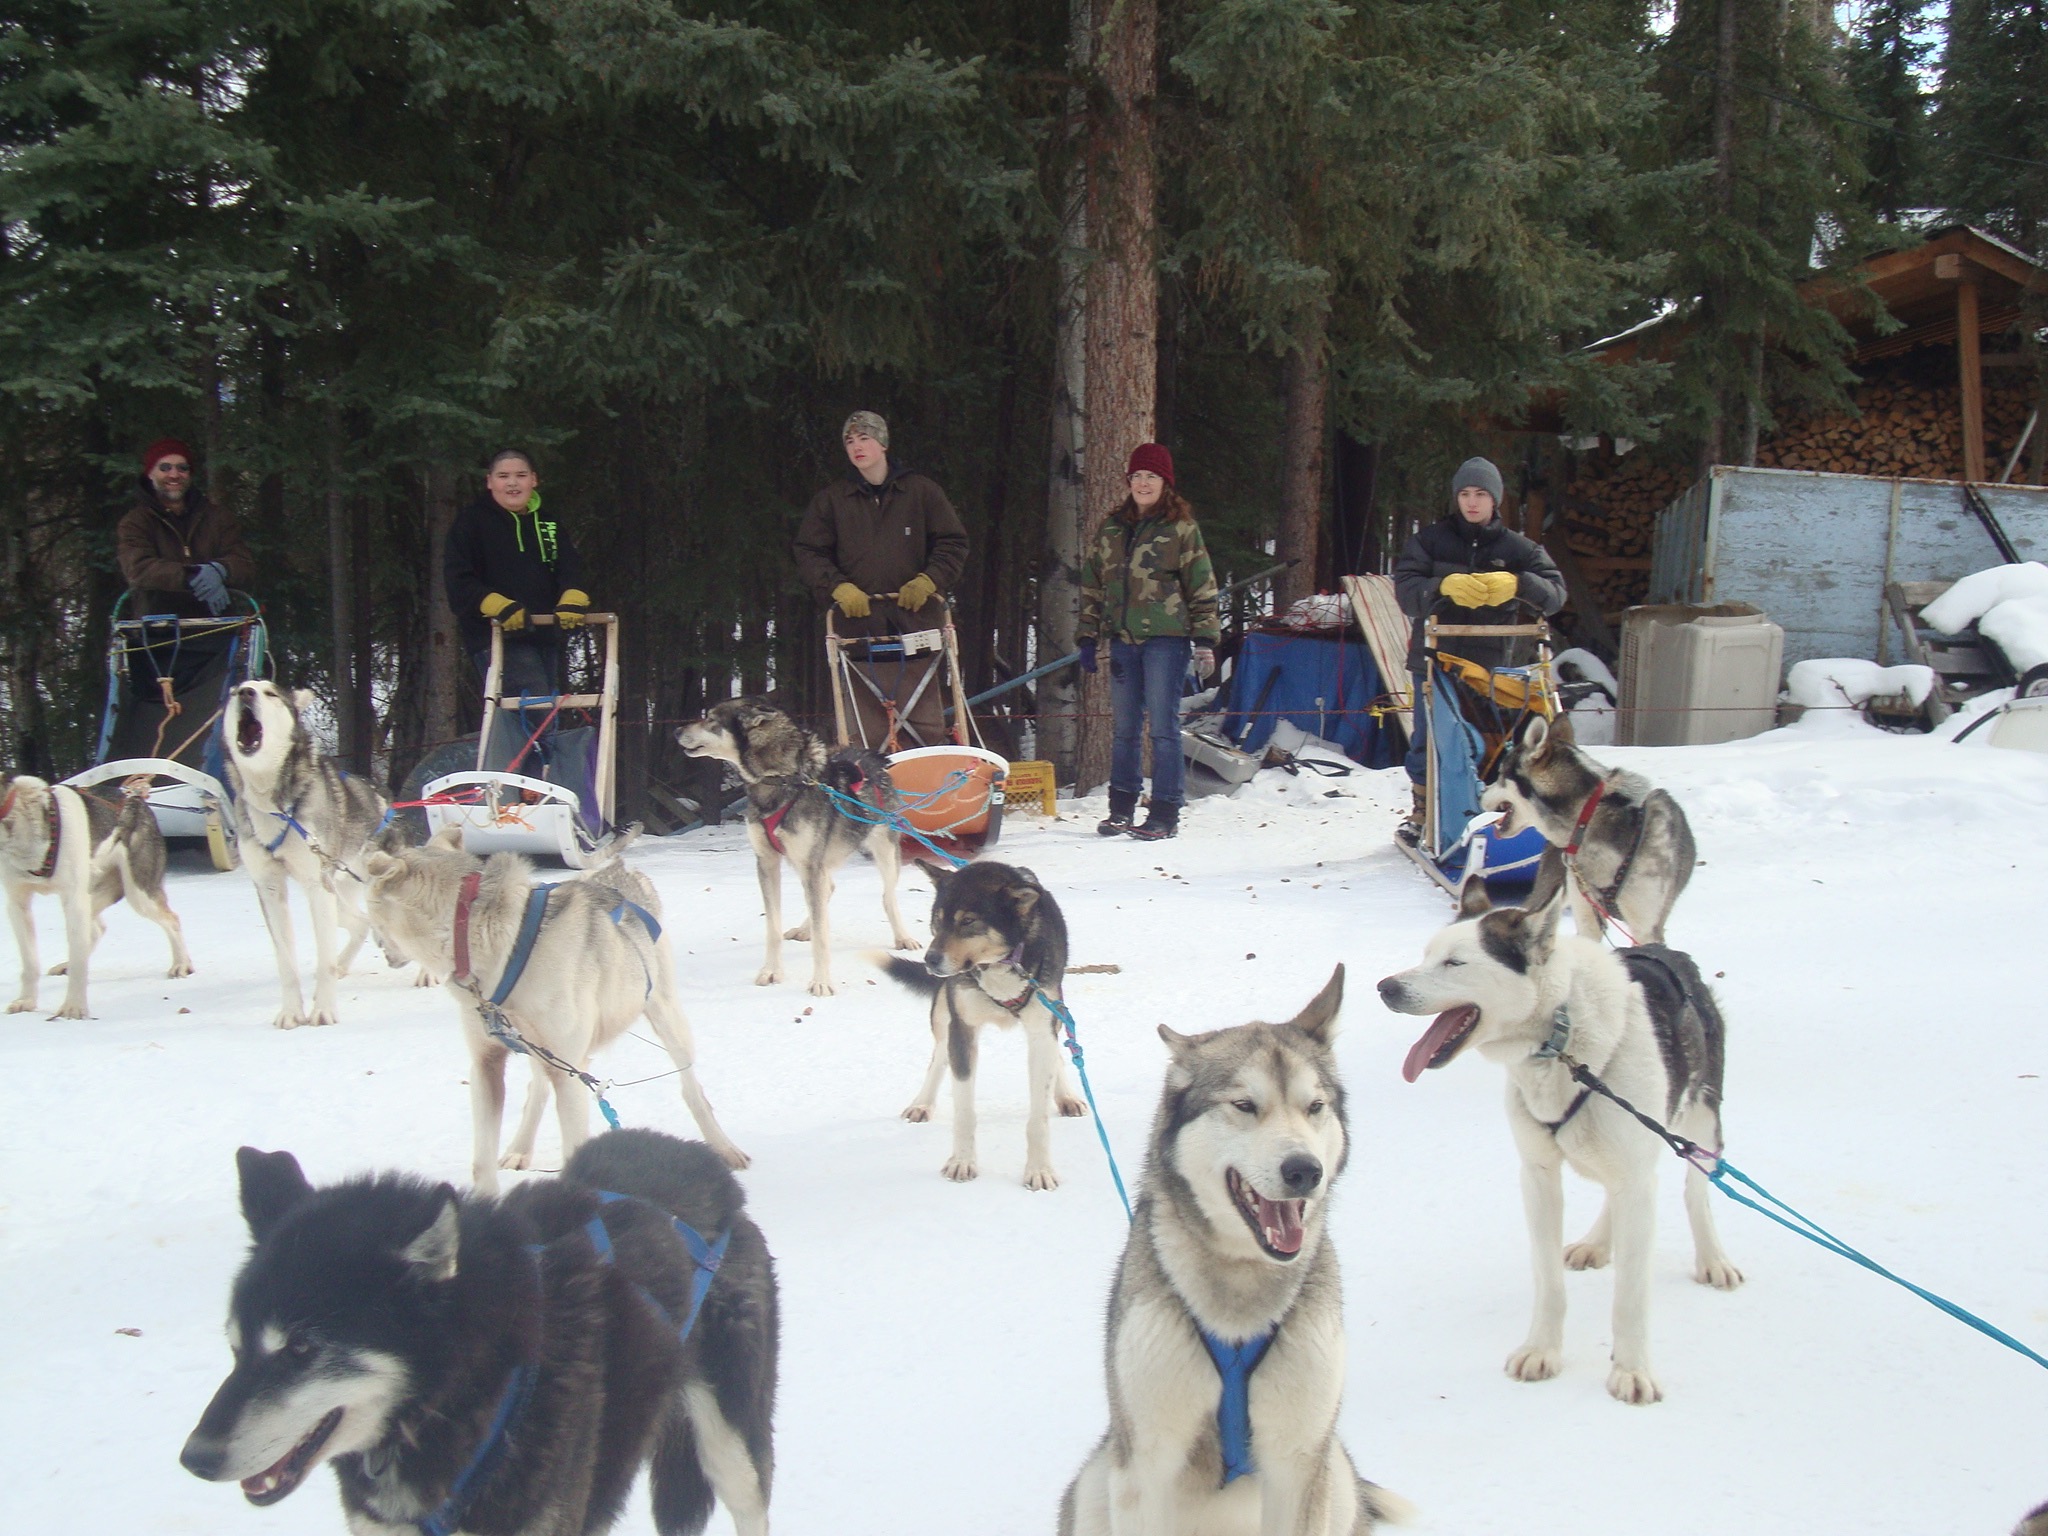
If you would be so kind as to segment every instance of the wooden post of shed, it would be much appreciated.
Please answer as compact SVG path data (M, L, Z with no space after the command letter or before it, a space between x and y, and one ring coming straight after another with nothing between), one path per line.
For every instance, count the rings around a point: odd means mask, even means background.
M1979 483L1986 478L1984 437L1981 354L1979 326L1979 291L1975 277L1966 273L1957 286L1956 302L1964 468L1964 479Z

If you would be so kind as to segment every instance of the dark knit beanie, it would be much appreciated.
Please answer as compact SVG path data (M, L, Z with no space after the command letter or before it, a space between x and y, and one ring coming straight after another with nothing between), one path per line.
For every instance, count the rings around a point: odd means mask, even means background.
M1493 499L1495 512L1499 513L1504 497L1504 485L1500 470L1485 457L1473 457L1464 462L1452 477L1450 492L1453 512L1457 510L1457 499L1459 491L1469 486L1486 490Z
M1174 486L1175 480L1173 461L1169 450L1161 444L1145 442L1132 451L1127 464L1126 476L1141 472L1148 472L1158 475L1170 486Z
M176 438L167 437L156 440L143 450L141 465L143 475L148 475L160 460L173 454L182 455L190 463L195 457L186 443Z

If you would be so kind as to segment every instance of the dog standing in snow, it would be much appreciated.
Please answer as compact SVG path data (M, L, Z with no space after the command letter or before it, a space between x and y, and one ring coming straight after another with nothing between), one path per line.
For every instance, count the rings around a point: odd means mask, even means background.
M179 920L163 895L167 850L145 797L127 795L118 809L71 788L26 775L6 780L0 791L0 882L5 885L21 966L21 988L8 1013L36 1010L40 961L30 903L37 894L57 895L64 916L68 960L52 969L67 978L65 998L52 1018L86 1018L89 959L106 926L100 914L125 896L132 910L163 928L171 946L170 978L188 977L194 971Z
M1508 1375L1523 1382L1549 1379L1562 1369L1565 1270L1616 1266L1610 1394L1625 1403L1654 1404L1662 1395L1650 1365L1647 1321L1658 1165L1666 1147L1619 1106L1576 1082L1569 1063L1580 1062L1619 1095L1712 1153L1720 1153L1724 1027L1713 999L1690 956L1656 945L1613 952L1596 938L1560 934L1561 891L1534 908L1490 910L1483 880L1467 881L1458 921L1431 938L1420 965L1379 982L1381 999L1396 1013L1437 1016L1408 1053L1403 1076L1412 1083L1427 1069L1445 1067L1469 1045L1508 1070L1507 1115L1523 1165L1522 1184L1537 1281L1530 1335L1506 1362ZM1696 1280L1726 1291L1743 1280L1720 1246L1705 1176L1694 1166L1686 1174L1685 1200L1694 1239ZM1582 1241L1564 1246L1562 1168L1567 1163L1606 1190L1604 1209Z

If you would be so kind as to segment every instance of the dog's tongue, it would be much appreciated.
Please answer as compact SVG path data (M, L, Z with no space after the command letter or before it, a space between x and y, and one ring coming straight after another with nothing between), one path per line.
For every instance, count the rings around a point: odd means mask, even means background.
M1304 1240L1303 1214L1306 1202L1300 1200L1270 1201L1253 1191L1265 1241L1275 1252L1289 1254L1298 1253Z
M1450 1039L1469 1026L1478 1009L1473 1005L1463 1005L1438 1015L1424 1034L1411 1048L1404 1062L1403 1071L1404 1080L1412 1083L1433 1064L1433 1059Z

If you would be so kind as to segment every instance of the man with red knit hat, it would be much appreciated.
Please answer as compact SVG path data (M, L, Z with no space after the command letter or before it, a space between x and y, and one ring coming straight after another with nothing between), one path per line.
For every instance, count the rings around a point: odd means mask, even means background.
M135 503L119 523L116 534L117 557L124 577L136 593L134 614L202 618L225 614L230 606L230 588L246 587L254 576L255 564L233 514L213 503L193 482L193 457L186 443L168 436L148 445L141 458L142 473Z

